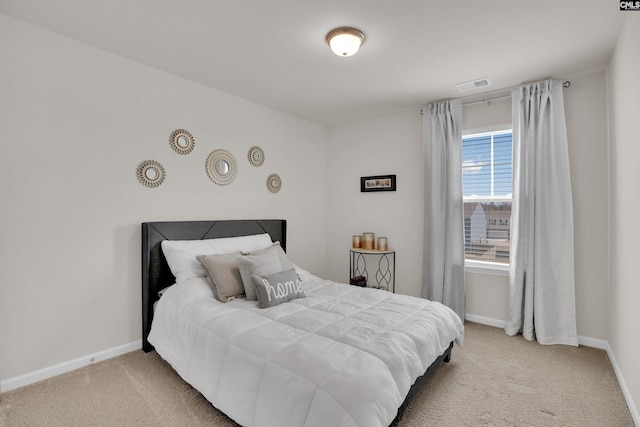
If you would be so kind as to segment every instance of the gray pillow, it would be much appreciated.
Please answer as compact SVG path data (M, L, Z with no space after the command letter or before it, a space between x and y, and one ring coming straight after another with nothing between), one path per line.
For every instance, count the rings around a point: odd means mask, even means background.
M259 275L270 274L294 268L292 264L288 259L284 251L278 241L272 245L264 249L242 254L237 260L241 278L247 300L258 300L254 284L251 277L253 275Z
M235 297L243 296L245 292L238 266L238 259L241 255L240 251L234 253L214 255L199 255L196 257L206 271L208 276L209 282L217 299L222 302L226 302Z
M266 275L253 275L251 276L256 289L260 308L265 308L272 307L291 300L305 297L302 286L295 269L288 270Z

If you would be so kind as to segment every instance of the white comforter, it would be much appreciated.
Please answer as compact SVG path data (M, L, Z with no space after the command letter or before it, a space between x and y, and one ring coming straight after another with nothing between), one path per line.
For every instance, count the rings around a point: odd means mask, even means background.
M346 285L320 279L298 268L306 296L268 309L259 309L256 302L239 298L223 304L215 300L206 278L189 279L167 289L157 305L149 340L161 356L170 363L180 376L198 390L216 407L243 426L371 427L390 425L412 384L447 347L452 340L462 345L463 326L459 317L444 305L426 300L377 290Z

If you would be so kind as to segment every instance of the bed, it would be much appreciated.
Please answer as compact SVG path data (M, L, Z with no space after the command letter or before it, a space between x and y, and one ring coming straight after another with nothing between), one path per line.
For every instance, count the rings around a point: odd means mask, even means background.
M174 368L178 374L216 407L241 426L393 426L419 389L443 362L449 362L454 341L462 345L464 325L454 312L441 304L417 298L322 280L297 265L286 271L292 285L293 299L277 301L276 283L270 288L269 283L282 277L282 273L251 276L258 291L258 301L249 300L249 296L224 299L223 290L215 287L206 263L189 260L193 268L204 266L205 275L186 276L176 265L176 257L168 245L234 242L261 237L264 248L238 251L249 259L259 259L263 251L279 251L282 264L286 263L286 220L226 220L220 221L152 222L142 223L142 323L143 351L154 350ZM276 301L272 307L259 307L272 296Z

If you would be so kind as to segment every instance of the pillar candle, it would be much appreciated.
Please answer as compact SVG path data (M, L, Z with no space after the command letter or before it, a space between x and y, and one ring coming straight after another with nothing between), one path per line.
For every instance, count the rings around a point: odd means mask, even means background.
M377 242L377 250L381 251L385 251L388 249L387 244L387 238L385 237L378 237Z
M371 232L367 232L363 233L363 249L368 250L373 250L375 245L375 234Z

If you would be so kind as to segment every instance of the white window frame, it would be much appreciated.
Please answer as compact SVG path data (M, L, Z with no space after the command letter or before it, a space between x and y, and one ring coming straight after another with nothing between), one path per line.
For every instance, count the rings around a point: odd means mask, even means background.
M470 260L465 259L465 272L481 274L485 274L501 276L509 276L510 264L492 262L488 261ZM484 134L489 134L509 131L513 133L512 124L509 123L465 130L462 133L462 138L473 135L481 136ZM512 198L500 197L488 197L470 196L468 197L463 197L463 201L474 201L483 202L492 201L497 202L512 201Z

